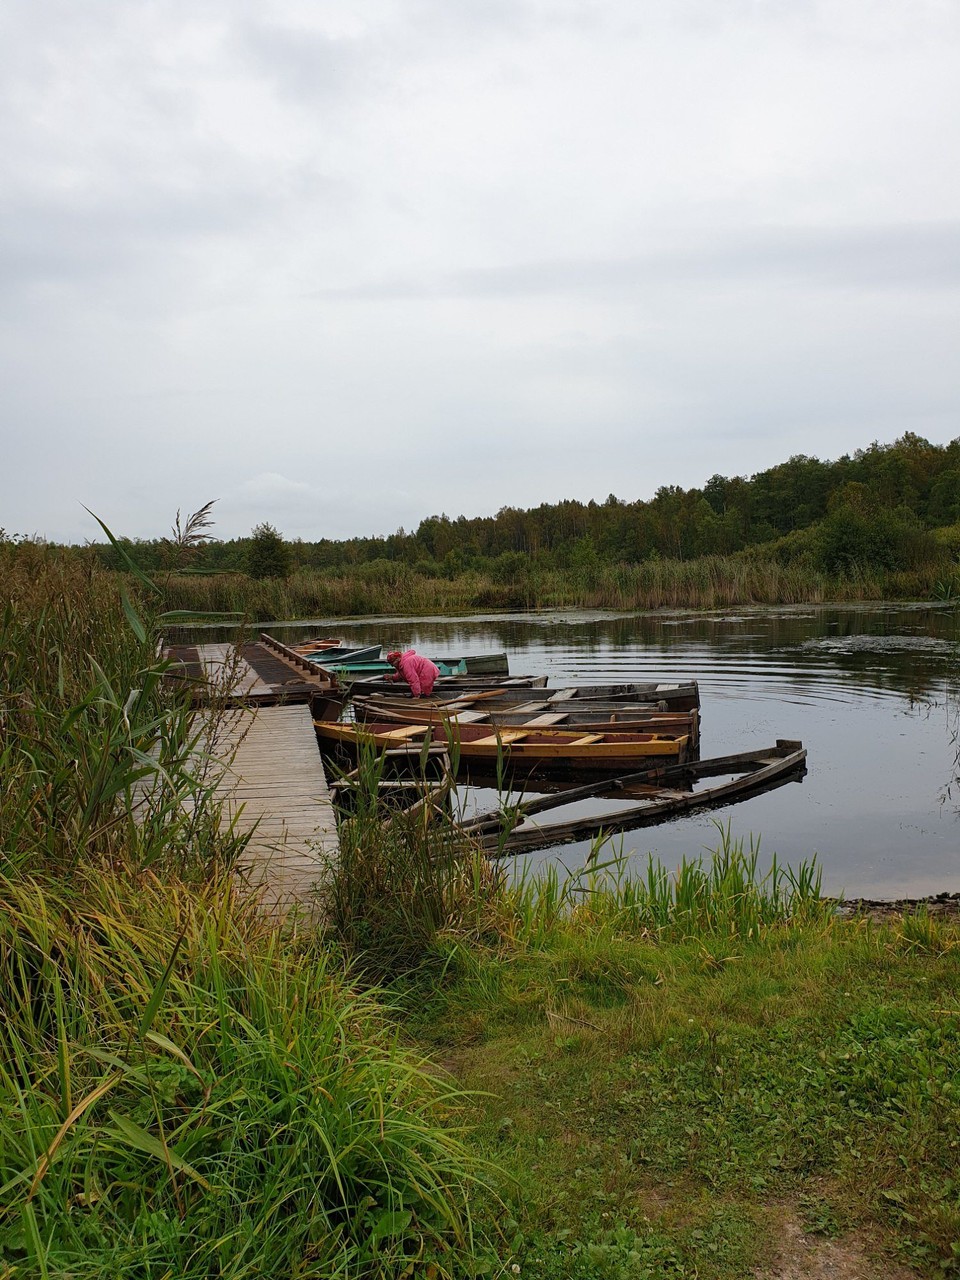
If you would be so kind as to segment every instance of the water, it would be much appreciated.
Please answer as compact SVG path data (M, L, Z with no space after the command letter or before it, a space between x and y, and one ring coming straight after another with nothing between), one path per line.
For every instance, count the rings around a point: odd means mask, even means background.
M368 643L376 641L446 654L508 651L512 672L550 675L550 685L635 680L700 681L703 757L769 746L778 738L801 739L808 751L807 778L741 804L622 836L624 852L653 853L670 866L719 842L715 822L729 823L734 837L760 837L763 852L794 863L818 854L827 892L880 897L913 896L960 890L960 788L951 784L957 774L955 736L960 695L960 612L931 605L831 605L700 613L616 614L579 611L455 618L376 619L347 624L314 623L268 629L287 641L326 632ZM568 868L581 864L590 845L577 844L528 856L533 862L559 858ZM479 796L480 807L491 807L495 796Z

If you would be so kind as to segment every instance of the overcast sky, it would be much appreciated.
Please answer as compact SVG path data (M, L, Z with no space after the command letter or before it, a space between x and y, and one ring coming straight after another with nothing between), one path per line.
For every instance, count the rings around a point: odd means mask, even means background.
M0 527L76 541L97 533L83 503L128 536L163 536L175 516L216 497L217 535L233 537L268 519L290 538L387 533L434 513L477 515L564 498L649 498L660 484L701 485L712 473L749 474L801 452L827 458L912 431L941 443L960 435L960 6L953 0L68 0L0 0Z

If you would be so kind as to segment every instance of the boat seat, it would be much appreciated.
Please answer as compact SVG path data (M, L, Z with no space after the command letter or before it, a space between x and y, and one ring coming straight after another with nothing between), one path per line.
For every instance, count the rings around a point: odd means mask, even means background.
M499 743L506 745L521 740L527 736L528 730L525 729L519 730L504 729L498 734L493 734L487 737L475 739L471 745L496 745Z
M562 713L548 713L537 716L531 719L526 722L527 727L536 726L550 726L569 720L569 713L564 712Z
M426 725L407 725L395 729L378 732L376 736L378 739L401 740L415 736L424 734L430 727Z
M569 740L568 745L575 746L587 745L599 742L603 740L604 735L595 733L582 736L575 739Z

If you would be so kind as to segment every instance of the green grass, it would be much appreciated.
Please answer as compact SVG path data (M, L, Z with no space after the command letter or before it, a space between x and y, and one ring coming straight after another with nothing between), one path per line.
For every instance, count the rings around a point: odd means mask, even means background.
M99 877L67 892L30 880L0 881L0 986L5 994L0 1042L0 1252L16 1276L135 1277L395 1276L412 1259L433 1260L435 1275L461 1274L475 1247L467 1194L482 1170L456 1135L463 1099L398 1043L374 994L353 990L327 948L284 936L220 884L201 890L141 877L138 881Z
M787 914L752 937L728 925L640 932L597 927L595 915L573 913L534 933L521 929L495 949L451 944L446 986L417 991L410 1017L418 1042L445 1061L474 1099L475 1150L507 1170L499 1189L509 1209L501 1222L522 1275L538 1277L744 1276L776 1254L786 1217L835 1237L855 1230L882 1254L894 1252L924 1275L954 1274L960 1262L960 1077L960 929L909 919L889 927Z

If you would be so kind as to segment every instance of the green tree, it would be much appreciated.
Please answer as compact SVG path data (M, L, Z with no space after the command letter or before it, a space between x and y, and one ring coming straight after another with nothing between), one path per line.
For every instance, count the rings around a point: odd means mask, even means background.
M290 553L278 530L266 521L253 528L247 559L247 568L249 575L257 579L276 578L286 578L290 571Z

